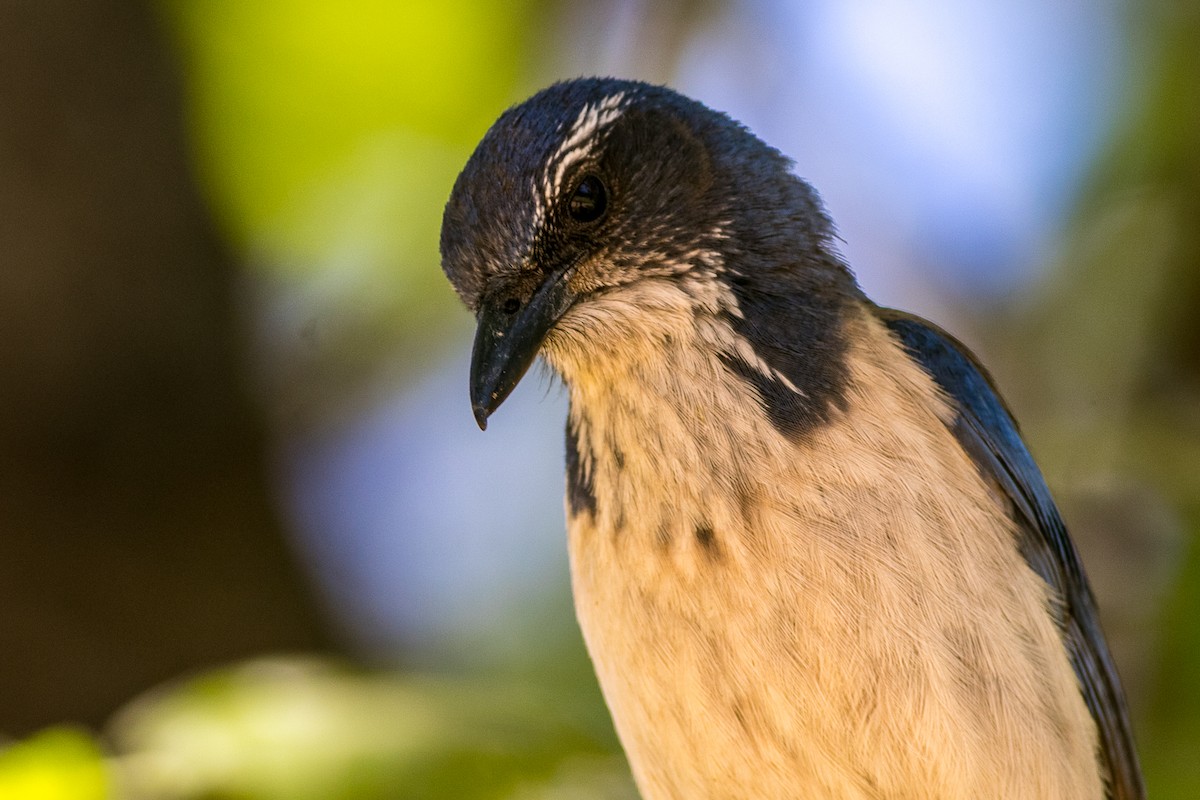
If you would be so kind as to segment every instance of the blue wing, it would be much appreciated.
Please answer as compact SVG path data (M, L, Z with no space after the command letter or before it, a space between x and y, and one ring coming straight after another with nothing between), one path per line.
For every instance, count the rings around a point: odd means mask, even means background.
M1019 550L1032 569L1046 581L1058 603L1054 611L1084 698L1099 729L1103 759L1107 768L1110 800L1143 800L1145 794L1122 690L1098 621L1095 604L1077 554L1043 478L1020 435L1015 422L985 370L959 341L934 325L918 317L890 309L877 308L876 313L958 407L952 431L985 477L1007 497L1020 533Z

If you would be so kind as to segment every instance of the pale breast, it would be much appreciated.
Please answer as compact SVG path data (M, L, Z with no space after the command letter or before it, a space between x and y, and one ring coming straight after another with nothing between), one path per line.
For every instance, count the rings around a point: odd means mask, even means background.
M721 798L1101 798L1096 731L1050 615L1045 586L1020 558L1007 516L943 423L950 412L927 376L911 363L882 326L864 314L852 341L849 411L794 442L775 431L747 385L729 381L719 361L678 348L679 337L664 337L658 352L607 362L634 364L628 369L605 366L602 381L568 375L580 462L594 506L576 507L569 521L571 566L578 618L621 739L646 800Z

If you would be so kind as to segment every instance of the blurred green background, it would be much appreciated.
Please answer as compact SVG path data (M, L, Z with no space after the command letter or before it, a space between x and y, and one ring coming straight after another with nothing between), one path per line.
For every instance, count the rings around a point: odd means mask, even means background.
M557 78L606 73L667 83L733 114L791 156L824 195L863 285L874 298L931 316L966 340L993 369L1055 491L1090 573L1128 690L1151 796L1190 799L1200 793L1200 196L1200 5L1164 0L1089 3L724 0L473 0L447 3L374 0L17 0L0 5L0 572L0 798L59 798L635 798L635 794L572 620L562 537L561 393L529 381L481 435L473 429L464 380L471 325L438 269L437 238L442 206L473 145L503 109Z

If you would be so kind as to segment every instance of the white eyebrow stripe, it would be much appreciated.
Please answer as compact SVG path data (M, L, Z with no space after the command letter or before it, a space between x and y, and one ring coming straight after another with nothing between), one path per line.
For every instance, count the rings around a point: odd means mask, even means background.
M564 143L559 147L559 152L572 148L599 129L608 125L620 115L622 102L625 96L624 91L608 96L596 104L588 104L582 108L573 125Z
M551 156L547 163L547 171L543 181L543 188L547 201L560 190L565 173L571 165L587 157L592 151L595 134L609 125L618 118L623 110L626 92L620 92L607 96L597 103L589 103L582 108L563 141ZM550 179L549 170L552 165L554 169L553 181Z
M547 185L547 195L552 196L560 191L563 178L568 167L583 159L591 152L592 148L590 142L562 154L556 168L553 182Z

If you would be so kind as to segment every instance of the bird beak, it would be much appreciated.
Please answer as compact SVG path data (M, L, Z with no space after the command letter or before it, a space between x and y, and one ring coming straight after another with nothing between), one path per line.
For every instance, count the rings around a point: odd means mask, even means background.
M566 278L569 270L552 275L538 287L530 298L515 310L506 310L504 306L522 298L505 291L493 292L482 301L477 314L478 325L474 343L470 373L470 398L474 415L481 430L485 430L488 417L506 399L530 366L550 329L570 307L574 299Z

